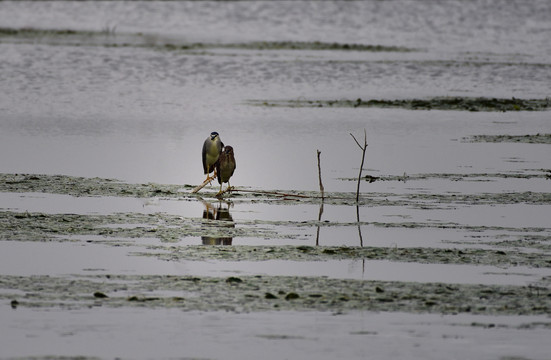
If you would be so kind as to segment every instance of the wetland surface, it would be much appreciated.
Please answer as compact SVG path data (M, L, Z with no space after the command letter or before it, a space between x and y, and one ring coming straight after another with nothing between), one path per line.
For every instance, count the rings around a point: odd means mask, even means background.
M0 305L0 359L27 358L299 358L548 359L551 330L551 126L549 106L551 91L550 3L543 1L501 1L231 2L0 2ZM222 141L235 149L237 168L231 183L237 189L217 200L217 182L192 195L191 190L204 179L200 157L201 144L211 131L219 131ZM365 128L368 144L358 202L355 194L361 154L350 133L360 139ZM320 150L324 197L319 193L316 150Z

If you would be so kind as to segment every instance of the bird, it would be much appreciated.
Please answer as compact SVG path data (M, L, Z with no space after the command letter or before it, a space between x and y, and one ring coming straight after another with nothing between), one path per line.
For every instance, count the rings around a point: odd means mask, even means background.
M224 182L228 182L228 186L227 190L231 188L229 181L235 170L236 166L236 162L234 156L233 148L230 146L225 146L222 151L216 164L216 168L217 178L220 185L220 190L217 195L220 195L222 192L222 187Z
M218 132L214 131L210 135L204 142L202 150L202 161L204 172L207 176L205 182L213 180L217 176L215 171L212 178L208 175L215 170L217 161L224 145L221 141Z

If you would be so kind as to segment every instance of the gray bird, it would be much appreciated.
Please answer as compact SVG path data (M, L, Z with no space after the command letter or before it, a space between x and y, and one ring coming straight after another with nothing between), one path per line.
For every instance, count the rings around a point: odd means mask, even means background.
M208 176L211 172L215 171L217 161L224 145L221 141L218 132L212 132L208 138L204 142L202 152L202 161L204 172L207 176L207 179L204 181L213 180L216 176L216 172L214 173L212 178Z
M228 186L227 190L231 188L229 181L235 170L236 166L236 162L234 156L233 148L230 146L225 146L223 150L219 156L218 162L216 164L216 170L218 181L220 185L220 190L218 195L222 193L222 186L224 182L228 182Z

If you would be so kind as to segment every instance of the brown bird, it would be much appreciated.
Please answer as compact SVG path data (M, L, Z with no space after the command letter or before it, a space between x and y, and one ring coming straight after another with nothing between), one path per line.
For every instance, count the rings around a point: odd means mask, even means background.
M229 184L227 189L231 189L229 181L235 170L236 166L236 162L234 156L233 148L230 146L225 146L219 156L218 161L216 164L216 172L218 180L220 184L220 190L217 195L220 195L222 192L222 186L225 181Z

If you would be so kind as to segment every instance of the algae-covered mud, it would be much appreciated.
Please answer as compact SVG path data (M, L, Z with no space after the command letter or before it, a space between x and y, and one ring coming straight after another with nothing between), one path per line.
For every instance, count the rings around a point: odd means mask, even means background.
M205 2L201 1L0 2L0 234L0 357L9 359L78 358L167 358L360 359L371 358L446 359L549 359L551 326L551 172L549 108L551 92L549 25L551 5L548 1L394 1ZM205 179L200 158L203 141L213 131L234 148L237 168L230 181L235 190L217 198L217 180L194 194L191 190ZM361 140L365 129L367 145L362 169L362 154L351 135Z
M210 261L248 262L279 261L385 261L422 264L446 264L502 267L551 268L549 257L551 229L544 220L537 226L493 225L442 221L432 218L436 210L442 211L483 206L549 206L551 199L546 192L491 193L471 194L378 193L364 194L361 201L356 204L352 193L326 193L322 200L317 192L249 191L232 193L223 201L211 199L212 194L206 190L203 197L190 193L189 186L151 184L132 184L110 179L39 175L2 174L2 190L7 207L1 213L1 240L11 242L64 242L127 248L127 255L151 258L169 262ZM161 208L170 209L170 203L187 207L196 203L204 210L193 215L178 214L178 210L152 212L139 207L127 212L96 211L91 207L80 213L56 213L32 211L33 204L29 203L26 212L19 208L18 200L44 193L46 201L59 202L58 196L69 196L79 203L95 199L115 202L124 198L143 199L142 203L162 201ZM421 214L426 212L429 217L418 216L389 221L347 220L336 217L321 218L324 208L355 208L356 206L368 209L414 209ZM308 220L294 219L292 214L275 219L244 216L235 210L240 208L253 210L258 206L297 208L316 206L320 211L317 217ZM369 239L363 244L362 229L367 238L376 229L408 232L403 244L407 247L396 247L394 242L381 247L371 245ZM325 232L344 235L354 241L353 246L319 236ZM433 247L427 244L436 244L427 231L436 231L436 237L446 234L448 245ZM425 241L408 241L407 237L416 238L415 232L424 237ZM429 175L415 177L416 181L431 180ZM197 245L193 239L201 239L203 245ZM228 244L235 246L203 246Z
M11 307L55 307L82 308L87 306L166 308L176 307L185 310L209 311L213 309L242 312L275 310L328 311L339 312L357 310L416 312L531 315L548 315L551 305L551 299L544 287L499 286L427 283L412 283L329 279L321 277L235 276L224 278L174 276L141 276L108 275L70 277L34 276L30 277L0 276L0 284L4 290L0 297L6 302L11 299ZM542 325L549 328L551 324L550 320ZM19 293L28 294L22 297Z

